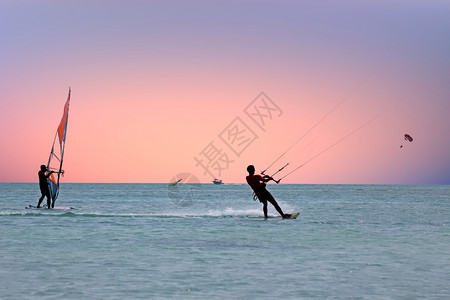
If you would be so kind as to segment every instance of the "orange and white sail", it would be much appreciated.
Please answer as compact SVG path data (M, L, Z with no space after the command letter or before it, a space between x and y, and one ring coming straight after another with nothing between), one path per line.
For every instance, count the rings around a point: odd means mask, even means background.
M69 91L66 103L65 104L62 118L56 132L52 147L49 158L47 168L50 171L56 172L49 177L49 188L53 204L57 198L59 193L59 183L61 175L65 172L62 170L66 136L67 132L68 116L70 101L71 91L69 87Z

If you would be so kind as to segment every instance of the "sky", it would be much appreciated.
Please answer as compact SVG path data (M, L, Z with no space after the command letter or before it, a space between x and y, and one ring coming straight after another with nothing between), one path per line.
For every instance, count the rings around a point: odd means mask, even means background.
M210 182L216 177L227 183L245 183L246 167L250 164L270 175L289 163L273 177L284 183L319 184L450 184L450 117L450 2L441 0L295 1L244 0L240 1L161 1L5 0L0 2L0 182L37 182L39 166L47 163L56 130L61 119L69 87L72 91L65 149L63 182L166 183L184 177L185 182ZM403 140L406 133L414 138L413 143Z

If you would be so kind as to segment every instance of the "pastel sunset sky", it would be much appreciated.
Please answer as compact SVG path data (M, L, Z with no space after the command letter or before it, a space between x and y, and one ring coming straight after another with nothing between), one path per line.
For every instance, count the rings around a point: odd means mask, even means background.
M289 163L275 178L283 177L299 166L304 165L281 181L287 183L348 184L450 184L450 2L442 0L296 1L205 1L162 1L6 0L0 2L0 182L36 182L39 165L46 164L57 127L61 118L69 87L72 91L64 163L64 182L109 182L166 183L186 173L194 174L200 182L210 182L215 176L228 183L245 183L246 166L253 163L258 171L265 169L297 141L295 145L265 173L270 174ZM413 143L403 139L405 132L414 137Z

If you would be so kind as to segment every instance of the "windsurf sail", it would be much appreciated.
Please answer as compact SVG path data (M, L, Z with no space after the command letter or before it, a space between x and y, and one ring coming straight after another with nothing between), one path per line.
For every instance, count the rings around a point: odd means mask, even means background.
M49 185L50 194L53 206L57 198L59 193L59 189L60 177L64 172L62 168L63 164L64 151L67 131L68 117L69 108L71 92L70 87L69 90L68 97L64 107L63 115L60 122L55 135L49 158L47 166L48 171L54 171L55 173L51 174L48 181Z

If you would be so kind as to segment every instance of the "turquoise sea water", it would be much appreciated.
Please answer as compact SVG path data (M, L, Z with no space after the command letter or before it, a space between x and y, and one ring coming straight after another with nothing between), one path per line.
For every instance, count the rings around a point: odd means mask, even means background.
M36 205L39 194L38 184L5 184L0 184L0 299L234 299L238 298L259 299L450 299L450 186L286 185L268 185L284 211L301 213L297 220L263 219L261 203L252 201L250 188L245 185L181 185L169 188L166 184L62 184L58 205L76 207L72 211L24 209L30 204ZM269 214L277 216L271 207Z

